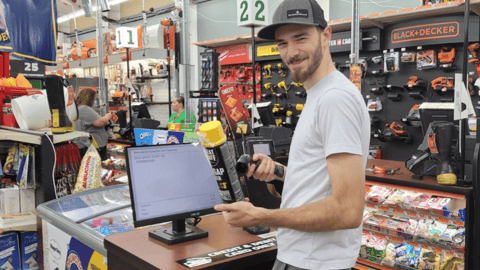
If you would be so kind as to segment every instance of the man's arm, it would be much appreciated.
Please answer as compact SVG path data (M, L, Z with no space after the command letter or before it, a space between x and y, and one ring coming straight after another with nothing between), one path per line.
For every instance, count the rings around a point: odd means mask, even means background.
M214 208L219 211L230 211L228 212L223 212L226 222L234 226L262 226L283 227L303 231L328 231L357 228L361 225L365 201L364 194L364 168L361 156L347 153L331 154L327 159L327 167L332 187L332 192L330 196L319 201L295 208L289 209L280 209L272 210L255 207L251 204L247 202L242 202L226 205L218 205Z

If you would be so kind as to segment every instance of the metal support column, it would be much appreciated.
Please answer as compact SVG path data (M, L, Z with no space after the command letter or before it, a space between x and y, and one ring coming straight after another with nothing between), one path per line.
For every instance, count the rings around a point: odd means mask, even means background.
M353 0L352 3L352 13L351 34L351 47L350 60L350 64L357 64L358 62L359 57L360 37L360 25L359 8L359 4L358 0Z

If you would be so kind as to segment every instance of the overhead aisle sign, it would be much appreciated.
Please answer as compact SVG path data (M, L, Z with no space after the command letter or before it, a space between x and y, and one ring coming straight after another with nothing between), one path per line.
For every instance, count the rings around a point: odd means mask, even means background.
M237 0L237 25L241 27L253 27L264 26L268 25L268 18L269 20L268 11L268 0Z

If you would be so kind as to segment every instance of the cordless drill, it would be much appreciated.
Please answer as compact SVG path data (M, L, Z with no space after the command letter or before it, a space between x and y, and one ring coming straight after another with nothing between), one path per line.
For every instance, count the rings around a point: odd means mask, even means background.
M480 47L480 44L478 43L474 43L470 45L469 45L468 49L470 53L468 62L471 63L478 63L479 61L477 53L477 51Z
M272 78L272 74L271 70L272 66L270 65L265 65L263 68L263 75L265 79Z

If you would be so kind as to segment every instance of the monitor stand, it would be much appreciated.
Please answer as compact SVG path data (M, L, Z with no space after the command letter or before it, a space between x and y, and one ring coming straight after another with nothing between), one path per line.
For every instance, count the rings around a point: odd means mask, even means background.
M149 231L149 237L153 238L169 245L180 243L197 239L208 237L208 232L200 229L198 227L187 225L185 223L185 218L180 220L172 220L172 228L164 228L156 230Z

